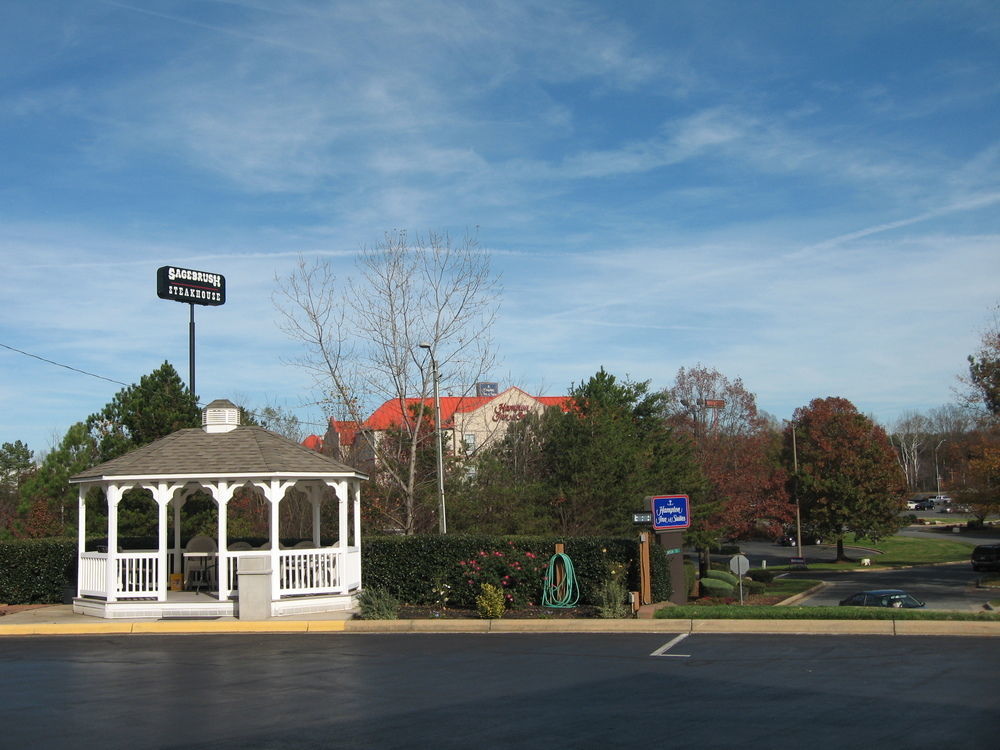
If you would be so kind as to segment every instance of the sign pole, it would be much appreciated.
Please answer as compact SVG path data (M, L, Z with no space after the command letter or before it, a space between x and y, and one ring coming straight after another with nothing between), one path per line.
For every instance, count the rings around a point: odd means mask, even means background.
M192 395L196 395L195 386L195 330L194 307L194 303L189 303L190 310L189 329L189 389Z

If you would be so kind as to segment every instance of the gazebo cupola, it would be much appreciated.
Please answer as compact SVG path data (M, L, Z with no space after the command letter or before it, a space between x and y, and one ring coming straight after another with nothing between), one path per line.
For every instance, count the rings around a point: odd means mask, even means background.
M240 408L227 399L217 399L206 406L202 412L202 429L207 433L220 433L229 432L240 426Z

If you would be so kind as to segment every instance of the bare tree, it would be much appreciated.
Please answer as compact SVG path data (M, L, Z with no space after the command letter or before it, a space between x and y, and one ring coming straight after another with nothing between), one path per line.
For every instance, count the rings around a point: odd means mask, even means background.
M916 412L907 412L895 424L889 436L891 442L896 449L897 460L905 476L908 489L914 491L919 489L921 458L922 451L929 434L929 420L923 415Z
M361 428L357 437L373 460L371 468L376 474L372 485L384 495L376 508L383 522L408 534L430 525L425 517L434 513L434 503L420 504L420 499L434 482L417 469L428 431L433 431L433 410L407 408L406 398L430 399L434 389L430 354L419 344L428 343L437 365L440 389L463 393L493 366L495 358L491 332L501 297L499 279L491 272L489 256L480 250L475 239L467 236L460 244L453 244L448 235L430 234L425 238L398 231L385 234L382 242L362 249L358 256L359 275L339 285L328 261L300 259L297 269L280 283L275 298L284 331L304 344L307 353L299 362L311 371L329 403L331 413L362 426L372 409L391 399L398 402L400 415L399 434L389 441Z

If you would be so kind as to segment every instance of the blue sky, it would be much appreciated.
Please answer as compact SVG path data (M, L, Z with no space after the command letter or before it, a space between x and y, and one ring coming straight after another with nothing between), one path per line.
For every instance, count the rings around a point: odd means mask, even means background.
M935 2L618 2L227 0L34 0L0 7L0 296L0 343L127 384L169 359L186 380L188 306L156 298L155 270L165 263L221 273L227 278L227 305L196 309L199 394L291 409L308 423L322 421L308 378L286 362L300 352L277 328L271 293L299 256L329 258L341 276L350 275L355 252L392 230L477 232L505 286L497 337L502 364L492 378L552 396L603 368L668 387L679 368L701 363L743 380L763 408L782 419L815 397L844 396L882 422L947 403L1000 293L1000 5L991 0ZM20 439L43 452L74 422L101 408L121 386L0 348L0 441Z

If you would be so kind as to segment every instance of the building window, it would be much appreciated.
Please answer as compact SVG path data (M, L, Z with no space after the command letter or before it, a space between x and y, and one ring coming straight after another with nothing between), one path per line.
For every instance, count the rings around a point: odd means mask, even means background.
M469 453L474 452L476 448L476 433L463 433L463 444L464 442L466 452Z

